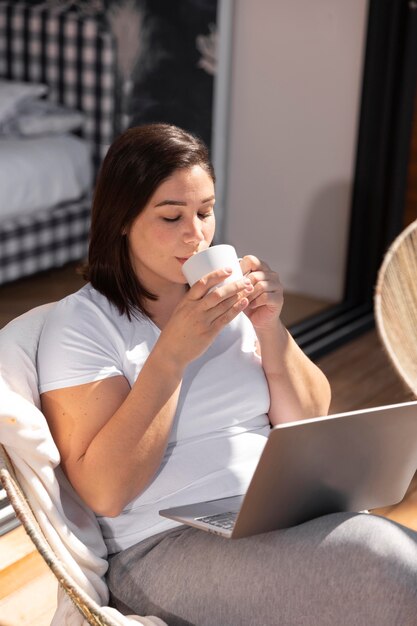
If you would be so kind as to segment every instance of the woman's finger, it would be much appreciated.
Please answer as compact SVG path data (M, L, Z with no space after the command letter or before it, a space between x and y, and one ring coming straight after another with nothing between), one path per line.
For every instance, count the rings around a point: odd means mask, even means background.
M208 310L217 306L224 301L242 292L248 293L253 291L254 288L251 282L248 278L244 278L237 281L234 281L221 286L211 291L204 299L206 309Z
M279 285L281 282L278 274L270 270L259 270L251 272L246 276L251 280L251 282L254 284L260 281L267 281L271 283Z
M248 296L253 290L253 286L250 284L248 285L239 281L234 286L235 290L231 294L226 297L225 290L216 290L203 299L201 303L204 303L204 313L206 314L208 323L211 323L235 307L236 310L243 310L249 303ZM246 303L240 307L239 302L245 298Z
M271 304L271 294L266 292L264 292L258 296L253 300L249 300L249 305L250 309L254 309L260 307ZM274 302L275 304L275 299Z
M250 302L256 299L261 294L265 292L271 294L277 294L278 297L281 297L283 290L281 283L277 280L264 280L254 281L254 290L247 296Z
M248 298L244 297L239 299L236 303L225 311L214 318L211 324L213 330L218 331L220 330L234 319L239 313L243 311L249 306Z
M253 272L257 270L262 269L268 270L269 268L268 266L254 255L245 255L240 262L241 268L244 275L249 272Z
M257 298L263 293L267 291L274 291L276 290L268 287L270 287L267 281L258 281L260 282L256 282L253 286L253 290L252 292L248 294L248 298L249 302L251 302Z
M232 268L223 268L214 271L206 275L201 278L192 286L188 292L188 297L192 300L199 300L205 296L211 289L229 277L232 272Z

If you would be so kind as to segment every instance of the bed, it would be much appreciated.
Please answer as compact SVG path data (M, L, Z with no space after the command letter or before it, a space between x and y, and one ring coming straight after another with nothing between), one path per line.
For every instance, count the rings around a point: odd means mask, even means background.
M114 136L117 118L117 90L116 51L114 38L101 15L82 16L77 10L63 6L53 10L40 5L28 5L23 2L0 2L0 285L83 258L87 249L92 190L99 166ZM32 92L30 97L20 99L14 109L7 109L7 90L24 90L25 86ZM65 116L74 118L78 115L78 124L64 125ZM37 116L31 115L37 107L42 109L35 126L31 125Z

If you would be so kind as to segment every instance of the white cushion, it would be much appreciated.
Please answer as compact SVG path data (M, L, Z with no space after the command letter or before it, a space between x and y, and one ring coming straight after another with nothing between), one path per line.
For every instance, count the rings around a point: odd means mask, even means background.
M0 80L0 123L7 121L19 108L22 105L29 100L39 98L47 93L48 89L46 85L39 83L33 83L5 80Z
M69 133L81 128L84 121L84 115L79 111L44 100L29 100L20 106L18 110L9 120L0 125L0 135L9 136L28 137Z

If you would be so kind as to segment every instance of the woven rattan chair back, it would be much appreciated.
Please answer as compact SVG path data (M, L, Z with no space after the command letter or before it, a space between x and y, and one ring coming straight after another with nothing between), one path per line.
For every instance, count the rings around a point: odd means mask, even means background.
M374 306L376 325L380 338L392 363L400 376L413 393L417 397L417 219L403 230L390 246L381 265L377 280L374 301Z
M67 573L64 564L57 558L37 522L34 514L19 482L11 462L4 448L0 444L0 480L4 488L16 514L33 543L57 579L59 583L85 618L88 624L95 626L118 626L116 622L108 616L104 614L99 605L91 599Z

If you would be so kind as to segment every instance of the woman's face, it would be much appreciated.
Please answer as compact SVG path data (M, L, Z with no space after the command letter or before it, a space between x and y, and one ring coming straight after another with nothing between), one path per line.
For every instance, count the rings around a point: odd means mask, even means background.
M215 229L214 204L214 184L210 175L200 166L194 166L189 169L179 169L159 186L144 209L133 222L127 234L131 262L136 275L142 284L149 290L157 293L174 283L184 285L186 281L181 269L184 262L195 253L208 248L212 241Z

